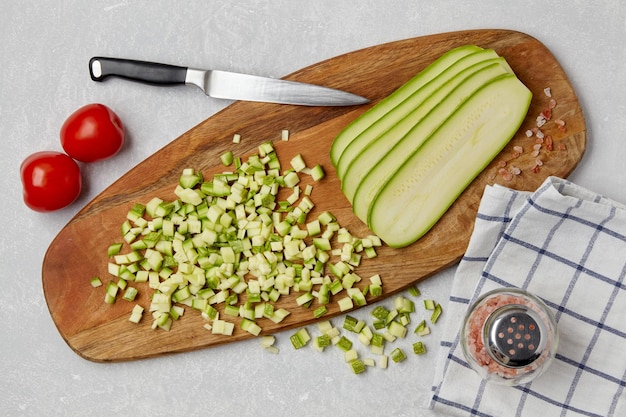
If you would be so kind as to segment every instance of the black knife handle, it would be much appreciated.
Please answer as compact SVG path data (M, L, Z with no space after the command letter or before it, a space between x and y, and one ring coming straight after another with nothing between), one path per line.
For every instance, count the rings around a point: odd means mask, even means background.
M179 66L143 61L103 57L92 57L89 62L89 70L92 81L101 81L110 76L115 76L130 80L148 84L161 86L185 84L185 80L188 68Z

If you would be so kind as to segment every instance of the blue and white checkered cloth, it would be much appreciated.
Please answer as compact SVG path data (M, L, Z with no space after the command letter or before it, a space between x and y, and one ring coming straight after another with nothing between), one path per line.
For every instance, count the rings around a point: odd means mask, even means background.
M605 198L563 179L549 177L535 193L513 191L501 186L489 186L485 191L468 248L456 271L449 305L445 312L446 324L440 350L430 406L443 413L458 416L562 416L626 416L626 206ZM515 387L486 383L466 363L459 344L459 330L468 306L482 294L495 288L512 286L524 289L544 300L555 315L560 338L556 357L545 373L530 383Z

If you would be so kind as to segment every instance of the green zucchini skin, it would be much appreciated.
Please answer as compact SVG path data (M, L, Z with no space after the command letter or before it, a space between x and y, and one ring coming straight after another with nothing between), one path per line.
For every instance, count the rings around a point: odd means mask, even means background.
M449 51L443 55L375 106L371 108L358 118L347 126L335 139L332 144L330 154L332 163L336 166L342 153L351 141L368 127L376 120L382 117L390 110L398 105L423 85L435 77L453 63L465 56L483 49L473 45L465 45Z
M468 68L446 83L419 106L407 117L411 120L416 120L415 124L409 128L391 129L386 135L390 138L382 137L369 147L354 161L352 168L341 181L344 192L353 205L354 212L362 221L367 222L367 213L373 199L383 185L397 169L397 165L386 163L385 160L390 159L400 161L407 158L417 150L441 124L445 122L465 100L469 98L480 86L500 75L509 74L506 66L502 65L502 57L476 64Z
M395 165L397 169L372 202L367 217L368 227L390 246L397 248L407 246L422 237L441 217L471 182L495 157L516 133L526 116L532 96L530 90L511 73L496 78L482 86L451 115L427 140L421 147L402 163L389 159L386 163Z
M508 63L493 50L467 45L448 51L401 87L362 115L344 129L335 139L331 148L331 159L341 183L341 189L352 205L354 213L390 247L404 247L418 240L437 222L463 191L513 137L527 114L532 96L530 91L515 75Z
M498 59L497 53L491 49L475 51L462 57L447 67L436 76L420 86L409 96L401 102L388 110L385 115L372 123L368 122L368 127L351 140L344 149L336 164L337 175L342 179L356 157L373 142L379 139L381 135L387 134L391 128L395 129L391 137L402 137L407 129L420 120L414 114L415 108L424 108L423 104L427 98L436 92L467 69L476 65L483 64L490 59ZM404 133L397 133L398 129L405 129ZM392 103L387 103L383 106L388 107ZM412 83L413 87L418 83Z

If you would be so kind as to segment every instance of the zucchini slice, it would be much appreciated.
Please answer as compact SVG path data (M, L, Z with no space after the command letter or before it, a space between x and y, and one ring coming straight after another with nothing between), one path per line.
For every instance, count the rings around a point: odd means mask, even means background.
M401 247L409 245L425 234L439 219L468 185L503 148L519 128L528 110L532 93L512 73L498 77L484 85L474 94L407 159L402 161L390 157L385 159L384 164L390 164L396 171L374 199L368 217L368 226L391 247Z
M334 140L330 152L331 160L335 166L344 150L349 143L362 132L369 127L373 120L377 120L403 101L422 86L435 77L453 63L465 56L483 49L473 45L466 45L451 50L443 55L406 83L376 105L368 110L360 117L346 127Z
M400 158L407 157L420 146L428 136L444 122L455 109L484 83L496 76L509 73L507 67L502 65L503 59L497 58L475 64L448 81L416 107L410 114L366 147L352 162L342 181L342 189L347 198L352 202L356 214L365 222L367 211L371 197L376 194L379 188L373 189L376 183L383 183L388 179L390 174L388 165L381 166L380 162L386 158L389 153L396 153ZM366 197L367 205L362 206L364 197ZM355 200L358 193L360 202ZM372 196L367 198L363 193ZM367 177L367 185L363 184ZM377 175L371 172L377 170ZM381 173L382 168L385 172Z
M420 122L395 144L378 163L363 170L362 158L355 162L356 168L361 167L357 172L363 172L360 179L352 201L354 212L363 222L367 223L367 218L372 202L388 180L409 157L416 152L441 125L446 122L457 109L483 85L499 76L511 73L497 62L476 71L461 75L446 87L452 87L452 92L447 88L443 89L429 98L416 112L423 108L432 109ZM350 178L346 176L344 183L347 189L354 184L349 182ZM379 146L384 146L385 141Z
M356 156L358 156L364 148L384 134L392 127L410 129L415 123L419 122L419 118L412 116L407 118L415 108L449 80L454 78L461 72L475 64L499 57L494 50L489 49L474 52L459 59L431 80L420 87L406 99L386 112L385 116L376 120L350 142L343 151L336 165L337 175L341 179ZM401 138L406 132L400 134L396 133L394 137ZM385 103L386 108L392 104Z

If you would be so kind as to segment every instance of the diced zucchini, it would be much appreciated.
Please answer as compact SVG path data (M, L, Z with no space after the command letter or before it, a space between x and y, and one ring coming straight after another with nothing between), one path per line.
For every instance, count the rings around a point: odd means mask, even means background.
M366 367L364 363L364 362L357 358L350 361L349 364L355 374L359 374L364 372L366 371Z
M394 336L398 338L403 338L406 336L407 332L407 328L401 325L399 322L395 321L391 321L389 324L388 329L389 333Z
M355 329L359 321L359 320L347 314L344 318L343 324L343 328L347 330L352 332L356 332L356 330Z
M350 363L353 361L358 360L358 352L354 349L349 349L344 352L344 358L345 362Z
M419 289L417 287L413 286L408 289L408 290L411 295L415 297L417 297L421 295L421 293Z
M314 311L313 315L315 318L319 318L326 314L328 311L327 307L324 305L317 307Z
M322 350L327 347L330 346L331 343L329 335L325 334L321 335L316 338L316 346L321 350Z
M291 159L290 163L293 168L296 172L300 172L306 168L306 164L301 154L297 154L296 156Z
M316 319L327 313L331 296L338 295L339 308L344 310L364 305L371 293L368 285L363 289L358 286L361 278L356 272L363 250L380 244L376 237L357 238L339 225L335 216L326 210L313 220L306 217L314 208L309 184L303 194L297 171L310 174L318 181L323 175L322 167L307 169L301 155L293 161L294 168L282 172L273 145L268 142L259 147L259 154L249 157L247 161L235 161L229 151L222 155L224 164L235 164L235 172L225 172L205 181L201 173L185 167L174 192L178 198L170 202L154 197L144 206L137 203L127 214L122 227L125 243L112 244L108 249L108 272L117 278L107 286L105 297L107 303L114 303L120 291L124 300L133 301L139 293L131 282L145 283L151 290L149 310L153 317L152 328L167 330L184 314L185 308L197 310L206 321L203 327L214 334L233 335L236 323L224 320L227 316L241 319L240 328L256 336L262 333L262 320L267 319L279 324L289 316L290 311L274 306L281 296L294 294L297 304L307 307L315 305L313 314ZM331 326L316 344L317 349L341 342L339 329ZM369 343L375 337L363 320L357 320L353 327L362 343ZM312 338L303 327L290 338L295 348L302 348ZM287 202L277 202L277 196L283 187L289 187L294 197ZM140 322L144 307L137 305L129 320ZM273 352L278 351L268 339L263 347ZM375 276L369 280L382 286L381 277ZM343 244L335 256L333 249L335 242ZM132 251L122 254L123 244L128 244ZM327 275L326 266L334 271L336 279Z
M143 306L136 304L133 309L130 317L129 320L130 321L134 323L139 323L142 317L144 310Z
M127 301L134 301L138 293L138 291L136 288L132 287L127 287L122 298Z
M388 314L389 314L389 310L382 306L378 306L371 311L371 315L376 318L380 320L385 320Z
M427 325L425 320L422 320L416 327L414 331L414 333L418 335L419 336L424 336L430 334L430 330L428 326Z
M227 151L221 155L220 158L221 161L224 166L228 166L232 164L233 162L233 155L232 151Z
M420 341L413 344L413 350L416 355L421 355L426 353L426 348L422 341Z
M402 349L400 348L395 348L390 354L391 359L395 362L398 363L406 359L406 355Z
M106 289L105 298L105 302L108 304L113 304L115 303L119 287L115 282L111 281L107 285Z
M431 323L435 324L438 320L440 316L442 313L442 308L440 304L437 304L434 309L430 319L431 321Z
M266 335L261 338L261 346L265 348L272 346L273 346L276 340L275 336L271 335Z
M388 356L386 355L381 355L379 361L379 367L383 369L386 369L388 364Z
M102 282L99 277L93 277L90 281L90 283L94 288L99 287L103 285Z
M341 299L338 302L339 307L341 312L347 311L353 308L354 304L351 298L349 297L345 297Z
M244 330L256 336L258 336L262 330L262 329L258 324L253 321L249 319L244 318L241 322L240 327Z
M345 352L351 350L353 343L348 339L344 336L341 336L339 340L336 345L339 348Z
M317 164L319 165L317 165L311 169L311 173L310 174L313 180L317 182L318 181L319 181L325 177L325 172L321 165Z
M123 243L113 243L115 244L111 244L108 248L108 256L111 257L115 256L115 255L119 254L123 246Z
M305 327L302 327L295 333L290 337L290 340L294 348L295 349L299 349L305 346L311 339L310 335Z

